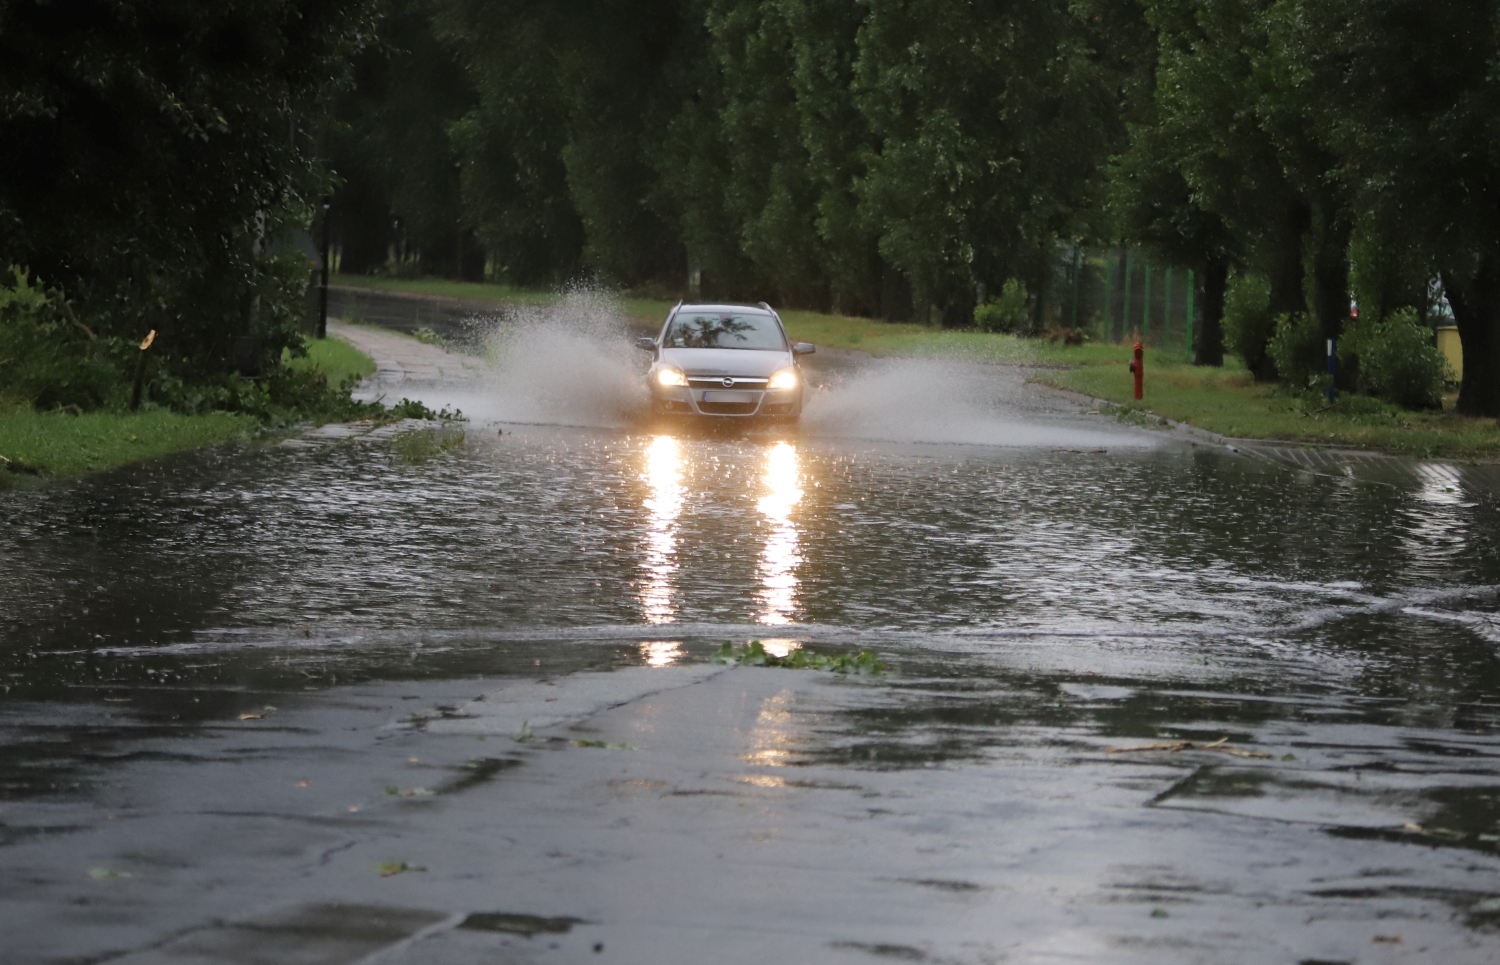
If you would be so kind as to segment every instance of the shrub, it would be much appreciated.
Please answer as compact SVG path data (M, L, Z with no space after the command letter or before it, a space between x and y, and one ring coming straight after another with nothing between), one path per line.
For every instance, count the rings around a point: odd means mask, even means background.
M1239 356L1258 381L1270 381L1276 378L1275 362L1267 352L1267 345L1276 332L1276 322L1269 310L1270 291L1269 282L1261 276L1253 274L1238 274L1230 279L1226 293L1223 325L1227 349L1232 353Z
M1304 313L1279 316L1276 320L1276 331L1267 344L1267 351L1281 379L1300 388L1309 386L1326 373L1326 346L1317 320Z
M119 340L100 338L74 319L60 292L46 289L25 270L13 265L11 284L0 283L0 384L8 394L39 409L70 408L85 410L102 407L124 385L121 367L117 363L123 344Z
M1434 344L1431 331L1418 323L1415 309L1403 308L1378 321L1362 321L1351 327L1341 341L1340 358L1358 359L1358 386L1360 391L1408 408L1417 409L1440 408L1442 386L1453 377L1446 360Z
M976 307L973 320L979 329L989 332L1014 332L1024 328L1029 324L1028 295L1025 283L1017 279L1009 279L1004 283L1001 294Z

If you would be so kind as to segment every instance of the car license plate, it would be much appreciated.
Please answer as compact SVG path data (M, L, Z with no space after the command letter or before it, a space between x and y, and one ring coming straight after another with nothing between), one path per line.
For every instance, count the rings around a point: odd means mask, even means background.
M748 391L729 391L714 390L703 392L701 401L719 403L751 403L756 401L755 394Z

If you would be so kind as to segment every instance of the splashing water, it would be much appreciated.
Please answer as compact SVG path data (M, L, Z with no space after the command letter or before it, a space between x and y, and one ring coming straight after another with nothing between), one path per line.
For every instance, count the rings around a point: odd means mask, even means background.
M820 372L811 380L801 429L811 436L902 442L1025 447L1117 448L1154 446L1151 435L1080 423L1072 408L1025 384L1026 372L1020 368L957 359L877 359L843 372ZM472 417L488 421L610 428L638 426L649 420L649 395L644 381L645 357L630 346L633 333L613 294L595 285L578 285L564 291L561 301L552 305L515 306L503 315L473 319L474 327L489 330L484 339L488 364L462 408Z
M1081 425L1069 406L1026 384L1026 370L1012 366L932 359L886 359L866 363L857 370L828 381L808 395L803 421L804 431L814 435L899 442L966 444L1020 447L1144 447L1156 444L1149 435Z
M483 419L610 428L623 427L641 419L649 402L643 376L643 355L629 347L632 334L617 302L604 290L591 286L577 286L566 291L560 303L548 306L518 306L501 317L486 320L493 326L485 345L490 367L483 378L485 397L470 414Z

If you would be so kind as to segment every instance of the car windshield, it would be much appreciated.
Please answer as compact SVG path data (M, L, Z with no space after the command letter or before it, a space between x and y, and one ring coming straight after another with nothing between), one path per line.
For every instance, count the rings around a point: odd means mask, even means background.
M665 341L666 347L768 350L783 350L785 346L780 328L772 316L759 313L736 314L725 312L692 312L678 315L674 320Z

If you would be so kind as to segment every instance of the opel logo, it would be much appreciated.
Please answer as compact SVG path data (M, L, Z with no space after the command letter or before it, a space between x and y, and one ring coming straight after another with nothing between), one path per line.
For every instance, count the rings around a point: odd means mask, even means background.
M726 377L722 379L722 385L726 387L726 388L734 386L734 379L730 377Z

